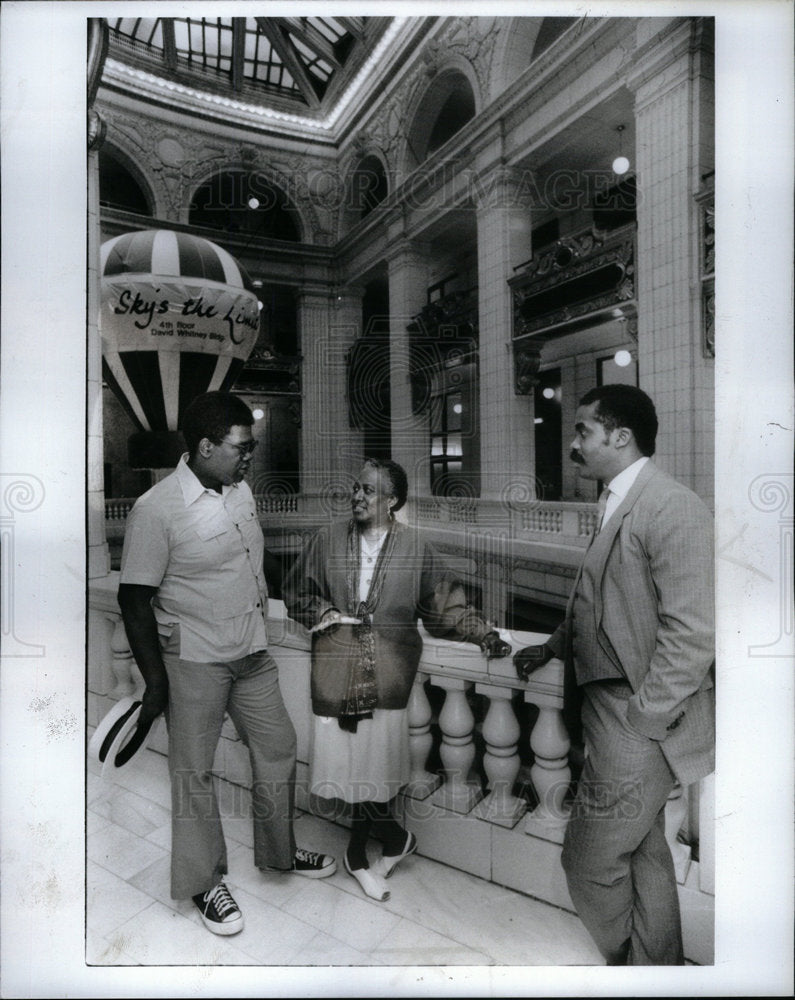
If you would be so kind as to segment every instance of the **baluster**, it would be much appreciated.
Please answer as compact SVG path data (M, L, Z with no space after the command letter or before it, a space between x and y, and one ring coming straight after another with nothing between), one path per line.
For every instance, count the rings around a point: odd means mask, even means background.
M431 732L432 711L424 685L427 675L419 672L415 678L408 704L409 732L409 749L411 765L411 774L405 794L416 799L425 799L441 785L442 776L426 771L425 766L434 741Z
M489 705L482 731L487 748L484 757L484 767L488 780L489 793L474 811L479 818L512 829L527 810L527 802L512 794L520 766L518 747L520 727L511 703L512 690L485 684L476 684L476 691L489 697Z
M534 762L531 768L531 777L539 802L528 818L525 827L525 833L561 842L568 816L564 801L571 779L568 757L570 741L562 716L562 701L561 697L526 691L525 701L538 705L539 714L530 736L530 744L534 757Z
M471 682L455 678L435 677L433 682L447 691L445 700L439 719L442 736L440 751L446 777L445 783L434 794L432 800L435 804L459 813L468 813L484 796L479 785L468 780L475 754L475 747L473 741L474 718L466 698L466 691L472 686Z
M114 619L115 625L111 639L111 650L112 656L111 667L117 683L108 696L117 700L131 695L135 692L137 685L133 672L135 663L121 617Z
M691 857L691 846L678 841L677 837L683 825L687 812L687 801L681 786L677 783L670 794L665 809L665 836L672 854L678 884L684 884L689 869Z
M92 607L89 602L88 613L88 632L87 636L88 650L87 657L88 679L88 690L90 695L105 696L114 687L115 679L112 673L111 656L111 637L118 618ZM94 725L98 720L92 717L88 720Z

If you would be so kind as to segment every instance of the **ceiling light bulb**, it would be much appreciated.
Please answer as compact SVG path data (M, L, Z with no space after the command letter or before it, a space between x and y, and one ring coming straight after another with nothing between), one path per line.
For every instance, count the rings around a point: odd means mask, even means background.
M544 398L549 399L554 398L555 393L553 388L549 387L545 387L542 394Z
M253 209L257 209L260 204L259 200L255 197L251 197L248 201L249 208Z
M252 415L254 416L255 420L260 420L264 416L264 412L261 408L257 408L252 411Z
M614 356L614 361L617 366L622 367L628 366L632 362L632 357L629 351L621 349L617 351Z
M612 164L612 168L615 174L622 175L628 171L630 164L628 159L624 156L620 156L615 158Z

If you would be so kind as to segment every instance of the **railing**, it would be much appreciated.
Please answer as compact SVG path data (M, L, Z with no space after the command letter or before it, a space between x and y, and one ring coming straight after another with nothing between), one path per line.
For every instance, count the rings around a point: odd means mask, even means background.
M535 536L544 541L557 541L564 545L584 546L594 527L596 505L592 503L535 501L513 502L465 497L446 497L428 496L414 498L413 505L418 525L443 529L448 524L454 529L463 524L483 530L498 528L512 538L529 541ZM295 516L295 521L321 523L330 517L343 516L349 511L348 494L310 494L264 493L255 495L258 514L263 517L274 514ZM135 498L117 498L105 500L106 526L114 537L120 534Z
M559 858L566 823L572 770L569 759L570 743L562 716L562 663L553 659L524 683L517 681L511 658L487 661L475 645L434 639L423 633L423 654L409 703L411 778L401 798L405 822L419 837L421 854L572 910ZM666 834L674 857L680 890L687 957L702 964L711 962L714 879L712 782L707 778L696 787L674 790L666 810ZM130 651L116 601L117 573L93 584L90 591L89 684L89 724L96 725L112 701L141 689L142 682ZM283 694L298 734L299 806L310 811L321 811L306 790L312 712L308 701L310 660L308 633L286 617L282 602L270 602L269 646L279 666ZM231 724L226 723L219 752L224 777L242 786L250 784L247 755ZM500 631L514 650L546 639L542 633ZM529 774L533 795L530 803L522 791L520 773ZM166 752L163 732L150 741L150 747ZM442 766L429 768L429 758L434 751Z

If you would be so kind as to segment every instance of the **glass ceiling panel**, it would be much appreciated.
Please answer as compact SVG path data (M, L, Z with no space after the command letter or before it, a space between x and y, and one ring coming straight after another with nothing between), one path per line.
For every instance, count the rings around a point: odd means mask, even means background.
M240 55L243 65L235 72L233 18L118 18L108 19L112 44L118 52L135 53L137 58L156 63L155 69L170 74L196 75L197 71L207 70L213 74L212 85L216 88L226 76L229 85L259 86L304 106L317 106L318 95L326 92L331 81L350 60L351 52L372 44L351 33L334 17L266 18L266 27L281 28L278 34L295 62L302 65L307 78L298 82L284 64L282 53L275 49L255 18L245 18L245 34ZM364 32L365 18L346 19L355 32ZM314 80L316 91L312 93L308 80ZM173 47L168 44L168 38L173 36Z

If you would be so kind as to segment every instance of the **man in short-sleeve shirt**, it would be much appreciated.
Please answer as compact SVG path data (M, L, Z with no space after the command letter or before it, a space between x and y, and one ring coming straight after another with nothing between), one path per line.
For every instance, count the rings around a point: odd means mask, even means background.
M212 767L224 717L228 713L250 754L255 865L263 870L291 872L318 879L333 874L337 863L329 856L296 848L293 830L296 737L279 689L277 666L266 649L267 588L263 569L264 541L251 491L244 479L256 442L252 435L253 415L244 402L232 394L216 392L197 397L185 411L182 428L189 450L172 473L136 501L126 528L120 578L119 601L131 649L146 683L138 726L146 726L165 709L167 719L172 803L171 896L176 899L193 898L206 926L216 934L233 934L243 929L243 918L223 879L228 869L225 844L213 782Z

